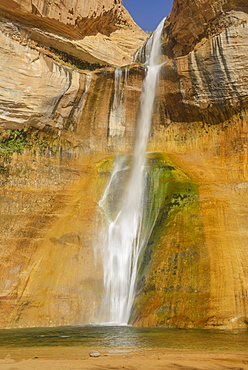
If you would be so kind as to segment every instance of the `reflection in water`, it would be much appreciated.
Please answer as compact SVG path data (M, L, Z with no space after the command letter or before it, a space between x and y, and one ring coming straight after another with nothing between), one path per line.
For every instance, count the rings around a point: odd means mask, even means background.
M144 328L100 326L79 326L75 327L43 328L0 330L0 347L16 348L21 347L61 347L65 346L68 347L79 346L82 348L94 348L103 349L108 353L132 353L147 348L187 349L206 350L248 351L248 332L244 331L192 330L183 330L156 328Z
M117 330L114 335L109 335L103 339L108 342L108 346L112 348L118 349L137 348L143 347L145 344L145 340L141 337L143 336L138 337L138 335L128 335L128 333L120 335L120 334Z

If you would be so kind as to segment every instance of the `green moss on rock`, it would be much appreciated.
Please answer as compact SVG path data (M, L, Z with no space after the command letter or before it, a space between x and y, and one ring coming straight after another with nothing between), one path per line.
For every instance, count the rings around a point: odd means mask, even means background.
M154 224L147 243L140 257L135 301L133 307L133 311L130 322L139 326L154 325L173 327L200 327L207 309L209 288L208 265L208 257L205 249L202 222L198 198L198 187L181 169L174 165L170 158L162 153L152 153L148 160L148 193L146 205L147 209L145 217L144 228L150 227L152 219Z

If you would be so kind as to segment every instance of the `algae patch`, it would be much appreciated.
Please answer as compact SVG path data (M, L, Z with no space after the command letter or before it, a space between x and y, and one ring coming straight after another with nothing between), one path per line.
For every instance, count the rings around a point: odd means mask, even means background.
M209 287L208 270L208 258L205 248L203 233L203 229L198 197L198 187L181 169L174 165L169 156L162 153L151 153L147 162L147 195L144 228L152 228L150 236L146 230L148 236L147 243L140 257L138 275L136 286L136 295L130 322L139 326L148 326L189 327L200 326L207 309ZM186 309L188 316L183 315Z

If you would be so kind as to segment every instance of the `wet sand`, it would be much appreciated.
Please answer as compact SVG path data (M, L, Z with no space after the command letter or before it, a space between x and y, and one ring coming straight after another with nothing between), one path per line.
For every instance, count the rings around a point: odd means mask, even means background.
M44 370L48 369L57 370L69 369L94 370L101 370L106 369L113 370L117 369L136 370L174 369L187 370L217 370L221 369L226 370L248 370L248 352L215 351L180 350L178 349L143 349L136 353L127 354L101 352L101 356L97 358L93 358L89 357L89 351L78 347L67 347L23 348L21 347L17 349L0 348L0 370Z

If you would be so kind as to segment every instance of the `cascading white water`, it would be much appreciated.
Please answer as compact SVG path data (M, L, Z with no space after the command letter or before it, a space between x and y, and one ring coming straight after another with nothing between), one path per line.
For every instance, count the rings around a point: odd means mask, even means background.
M149 41L150 48L145 48L150 51L146 58L147 74L143 84L143 91L141 97L140 107L137 125L132 165L129 178L123 196L119 211L115 219L108 218L109 225L106 239L103 243L101 251L103 259L105 295L104 302L104 316L106 319L106 311L109 312L107 319L111 323L119 325L126 325L129 319L134 297L138 258L145 242L141 235L145 184L144 167L146 159L146 151L150 130L157 81L160 68L159 60L161 43L161 36L164 23L164 19L154 32ZM108 186L100 203L104 211L106 197L110 186L116 178L117 174L125 170L127 166L123 158L117 161Z
M109 137L113 138L114 137L123 137L125 130L125 126L124 126L122 121L123 117L123 107L122 103L123 95L124 88L127 82L128 74L128 68L126 67L124 71L124 79L123 76L123 71L121 67L117 67L115 70L115 74L114 97L112 106L110 111L109 120Z

